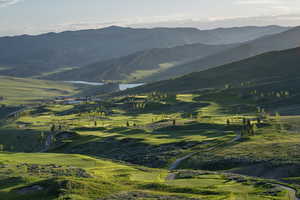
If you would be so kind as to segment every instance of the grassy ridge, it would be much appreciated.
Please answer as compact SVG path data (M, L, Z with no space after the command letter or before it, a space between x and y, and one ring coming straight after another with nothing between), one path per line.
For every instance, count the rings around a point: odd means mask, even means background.
M269 84L271 88L273 83L275 84L273 88L275 91L277 83L290 81L290 85L285 85L287 89L299 90L297 83L300 75L298 63L300 62L299 51L300 53L300 48L268 53L250 58L242 61L226 65L200 72L194 73L174 79L154 83L129 90L123 93L139 93L155 91L174 92L198 90L219 87L224 88L226 85L234 87L242 87L243 82L245 87L257 85Z
M58 82L47 81L31 79L26 79L0 76L0 96L4 97L4 100L0 102L6 104L11 104L9 105L15 104L34 103L35 100L50 99L48 98L59 96L66 96L75 94L75 89L72 85Z
M178 46L171 48L158 48L142 51L126 56L109 60L98 62L81 68L54 74L50 74L47 78L54 80L75 80L96 81L100 82L107 81L117 81L130 82L145 81L146 78L154 74L159 74L163 71L173 67L178 64L205 57L235 46L237 45L215 45L193 44L188 45Z
M260 99L254 95L246 99L234 94L241 91L229 88L225 90L206 91L195 94L185 94L175 95L159 93L153 93L142 96L129 96L116 98L106 102L91 102L74 105L59 105L54 103L28 109L24 114L6 123L0 131L0 141L5 141L3 150L12 152L0 154L0 182L5 183L0 189L0 194L9 199L38 199L42 197L46 199L124 199L129 198L190 200L199 199L218 200L223 199L288 200L293 193L271 184L265 180L223 173L224 171L245 174L252 172L261 172L261 174L248 174L262 176L269 171L267 178L273 178L273 171L280 176L274 177L293 184L298 187L297 181L300 176L298 168L299 156L297 152L299 139L298 135L297 116L280 118L280 123L273 115L263 119L263 125L257 127L254 135L250 135L240 140L235 140L242 127L243 118L252 119L261 115L256 108ZM190 170L168 172L167 168L177 159L194 152L193 156L181 163L180 168ZM46 153L38 153L44 149L43 144L49 134L54 134L55 139ZM53 132L50 127L54 124L61 129ZM61 137L63 131L71 132L70 136ZM287 171L292 174L277 173L278 170ZM219 172L206 172L200 170L215 170ZM17 153L23 151L36 153ZM189 169L201 169L196 171Z

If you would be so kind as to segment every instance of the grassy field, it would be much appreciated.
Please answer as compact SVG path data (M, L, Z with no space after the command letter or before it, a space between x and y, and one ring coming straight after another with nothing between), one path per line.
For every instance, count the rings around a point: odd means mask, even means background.
M54 71L42 73L42 74L32 77L33 78L37 78L42 79L48 76L54 75L60 73L66 72L76 69L80 68L78 67L62 67L64 68L60 68Z
M46 81L31 79L26 79L0 76L0 95L5 99L0 102L2 104L8 104L10 105L34 103L37 100L50 99L48 98L59 96L67 96L75 94L75 89L72 85L63 83L56 82Z
M179 63L173 62L169 62L171 63L163 63L159 64L159 68L150 70L139 70L132 73L128 75L125 82L129 82L127 83L139 81L146 79L148 79L146 78L155 74L158 74L163 71L173 67Z
M116 97L108 101L86 102L75 105L47 104L39 104L33 108L27 108L16 118L3 120L0 131L0 151L5 151L0 156L0 181L4 186L0 188L0 194L7 199L37 199L41 196L45 199L150 199L184 199L188 200L197 199L220 200L226 199L253 200L281 199L286 200L293 199L293 192L275 185L278 181L300 189L299 167L300 155L297 150L300 146L299 127L300 117L296 115L290 116L283 116L258 112L256 101L237 97L239 96L205 92L192 94L175 94L154 93L137 96ZM256 125L253 134L243 134L243 120L249 120ZM178 171L169 172L170 164L187 155L192 155L180 163ZM63 88L72 93L74 88L54 84L50 87ZM271 179L267 180L242 176L238 174ZM255 122L261 116L261 123Z
M231 176L202 172L177 172L175 180L166 180L167 170L153 169L132 165L126 165L105 160L96 159L91 157L79 155L53 154L46 154L2 153L0 156L0 180L1 184L0 189L1 199L15 199L95 199L133 198L140 196L138 199L154 199L158 198L173 199L202 199L202 198L214 200L221 199L260 199L264 200L271 199L288 199L288 193L274 186L269 185L261 180L252 180L243 178L235 179Z
M210 146L232 140L236 137L238 125L234 124L230 125L226 125L227 116L219 117L213 124L211 119L204 117L213 113L217 113L218 106L214 104L198 104L193 101L193 95L179 95L175 101L161 104L155 104L149 103L150 109L146 108L140 111L132 110L132 103L115 101L116 102L111 104L99 103L93 103L77 105L47 105L29 110L13 122L9 123L2 128L3 137L6 136L5 132L15 130L15 136L19 132L30 130L34 134L29 134L30 136L35 135L35 141L31 138L33 145L41 148L40 145L36 145L40 139L41 133L48 135L53 124L57 126L62 125L63 130L75 131L77 135L69 140L60 141L53 147L53 151L69 153L72 152L109 158L145 165L152 167L165 167L171 162L182 155L186 154L202 146ZM203 120L197 118L197 112L203 115ZM99 114L99 110L103 109L108 114ZM17 141L13 140L12 144L4 143L6 147L11 145ZM180 110L174 110L173 106L180 108ZM141 102L145 100L145 97L140 97Z

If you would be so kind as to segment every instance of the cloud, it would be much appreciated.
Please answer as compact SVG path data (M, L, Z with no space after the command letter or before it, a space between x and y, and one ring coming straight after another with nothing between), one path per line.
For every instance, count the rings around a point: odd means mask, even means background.
M0 9L2 7L6 7L20 2L24 0L0 0Z
M124 19L116 21L106 22L96 21L98 20L75 22L71 22L58 25L53 25L49 30L56 32L60 32L66 30L70 30L93 29L102 28L114 25L117 26L123 26L137 28L143 28L166 27L193 27L203 29L211 29L221 27L248 26L266 26L271 25L294 26L300 26L300 13L295 13L297 14L277 15L251 16L240 16L226 17L204 18L200 18L188 16L180 15L163 16L159 16L148 18Z
M289 14L295 12L299 12L300 10L300 4L299 0L235 0L234 4L241 6L249 6L253 7L250 9L256 9L260 10L265 13L268 12L268 13L285 14Z
M106 27L114 25L115 26L122 26L136 28L143 28L166 27L192 27L202 29L212 29L222 27L226 28L227 27L254 26L266 26L270 25L293 26L300 26L300 13L298 13L282 15L269 15L247 16L218 17L210 18L201 18L194 16L175 15L167 16L158 16L150 18L124 19L113 21L99 21L95 19L91 20L83 21L71 21L66 23L58 24L46 25L37 27L33 26L28 26L8 27L4 30L0 31L0 36L14 35L27 34L35 35L50 32L60 32L70 30L74 30L97 29Z
M242 5L259 5L263 4L270 5L280 5L286 2L286 0L285 1L281 0L238 0L234 3Z
M203 29L211 29L220 27L224 27L224 28L228 27L251 26L266 26L270 25L293 26L300 26L300 13L295 14L279 15L272 15L250 16L245 16L223 17L219 17L204 19L200 19L194 18L178 20L174 19L174 20L156 22L148 23L141 23L131 24L128 26L134 27L145 28L150 27L193 27Z

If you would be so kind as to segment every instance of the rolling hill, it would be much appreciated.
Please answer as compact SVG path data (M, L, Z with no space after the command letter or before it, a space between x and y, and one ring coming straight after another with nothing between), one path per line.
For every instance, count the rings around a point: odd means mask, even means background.
M213 44L217 44L243 42L269 34L275 34L286 30L290 28L273 26L267 27L251 27L231 29L213 30L207 30L203 31L192 28L165 28L143 29L139 29L116 27L115 26L102 29L74 31L70 31L59 33L50 33L34 36L26 35L10 37L0 37L0 75L27 77L37 76L54 71L62 71L113 58L129 55L135 52L155 48L164 48L196 43Z
M95 81L129 81L131 82L138 81L154 74L173 67L176 65L193 60L201 58L218 53L227 49L234 47L238 45L214 45L194 44L187 45L170 48L159 48L142 51L123 57L95 63L88 66L75 69L69 71L52 74L43 78L55 80L72 80Z
M300 31L300 27L297 27L290 30L281 33L263 37L240 45L240 46L207 57L168 69L158 74L155 74L145 79L145 82L162 80L186 74L203 70L238 61L258 55L264 53L272 51L284 50L299 47L300 45L300 37L299 39Z
M300 72L299 68L300 58L300 48L296 48L283 51L276 51L267 53L246 59L246 60L236 62L200 72L193 73L174 79L154 83L128 90L127 93L140 93L156 91L173 92L177 92L206 89L209 88L223 88L227 85L237 86L241 86L241 84L247 82L252 84L250 85L276 85L276 87L281 87L281 89L292 89L299 92Z
M12 77L0 76L0 104L6 104L16 106L22 104L35 104L40 101L46 99L53 98L57 96L71 96L77 93L77 89L74 85L66 83L60 82L49 81L39 80L27 78L20 78Z

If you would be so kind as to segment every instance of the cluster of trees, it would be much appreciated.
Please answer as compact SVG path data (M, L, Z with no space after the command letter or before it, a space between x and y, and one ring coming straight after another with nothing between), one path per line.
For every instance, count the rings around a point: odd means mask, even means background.
M156 101L163 102L161 101L168 102L172 102L176 101L177 97L176 94L167 93L157 92L156 93L155 91L147 95L148 99L152 101Z
M258 117L255 119L249 119L243 118L243 125L242 132L242 136L248 136L255 135L257 131L258 127L258 126L262 124L262 120L267 118L264 117L263 115L262 117ZM276 111L275 118L275 125L276 129L280 132L284 130L284 126L282 122L281 121L281 117L279 113L277 112ZM227 121L227 125L229 122L230 121Z
M99 114L97 115L103 116L108 115L110 115L108 114L112 112L110 108L108 108L112 106L108 106L103 104L98 104L97 108L96 108L95 112Z
M176 94L165 93L159 92L153 92L149 94L148 93L147 98L143 99L139 99L133 98L129 102L133 111L143 111L146 109L150 109L152 110L161 108L164 104L165 105L175 102L177 99L177 98Z
M243 87L251 86L252 82L248 81L244 82L242 82L241 81L240 86ZM233 88L235 86L232 84L228 84L230 83L226 84L225 84L224 88L227 89ZM237 88L238 86L238 84L236 84Z
M0 144L0 152L11 150L12 151L16 148L12 145L8 147L3 144Z
M100 104L96 107L87 112L83 112L78 114L78 116L82 117L86 117L88 120L92 122L95 127L99 126L98 125L98 120L101 119L105 118L113 113L113 111L107 106Z
M126 123L126 127L130 127L131 125L131 124L128 120ZM134 121L132 125L134 127L136 127L137 125Z
M241 84L241 88L242 87L250 86L251 84L251 82L249 81L245 82L241 82L240 86Z
M241 132L242 136L251 135L255 135L256 132L258 128L257 125L261 124L261 118L258 117L256 120L254 120L243 118L243 127Z
M276 112L275 115L275 121L276 129L280 132L284 130L284 128L285 130L284 125L281 120L281 116L279 112ZM271 117L271 115L265 111L265 109L261 107L257 107L257 110L258 112L261 116L261 118L268 119L272 118Z
M275 117L276 127L277 131L282 132L280 131L284 131L285 127L284 129L284 125L281 120L281 116L279 112L276 112Z
M232 86L231 84L225 84L225 89L229 89L233 87Z
M290 96L290 92L288 91L280 91L264 92L260 92L256 90L252 90L254 91L250 91L250 94L256 97L264 98L269 97L276 98L280 98L289 97Z
M57 122L52 124L50 127L50 131L52 134L58 132L66 131L70 128L69 127L68 123L67 123L63 121L59 122Z
M133 109L136 110L144 110L146 108L147 104L147 102L136 102L131 105L133 105Z
M41 144L42 145L43 145L46 138L45 134L43 133L45 132L41 132L39 136L39 140Z

